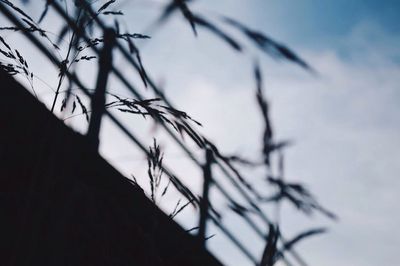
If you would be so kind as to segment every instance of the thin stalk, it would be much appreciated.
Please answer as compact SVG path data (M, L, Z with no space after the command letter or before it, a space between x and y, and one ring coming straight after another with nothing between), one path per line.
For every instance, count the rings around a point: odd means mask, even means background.
M52 106L50 111L53 113L57 100L62 83L65 76L65 72L62 70L61 69L60 76L55 94L55 96L53 100ZM68 59L72 50L73 44L74 39L76 34L76 31L73 31L69 44L67 54L65 60L63 61L66 65L68 63ZM81 14L81 10L80 9L75 23L78 24L80 15ZM63 67L62 64L61 67ZM72 65L72 62L71 63Z

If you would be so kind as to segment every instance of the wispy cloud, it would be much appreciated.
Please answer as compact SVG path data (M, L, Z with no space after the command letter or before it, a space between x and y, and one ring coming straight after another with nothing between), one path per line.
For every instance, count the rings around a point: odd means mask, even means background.
M293 68L267 62L266 73L266 92L271 102L272 121L279 137L294 139L298 145L290 149L288 159L288 177L306 182L325 204L340 214L341 222L332 226L332 232L325 237L311 241L301 250L313 265L395 265L397 261L395 246L399 246L400 237L396 229L400 216L396 214L396 199L400 183L398 176L400 169L397 161L400 156L400 144L398 134L400 130L400 65L397 59L400 55L400 48L396 47L397 39L377 25L365 22L356 26L349 35L336 41L340 49L334 50L330 49L319 51L300 51L322 75L318 79ZM193 75L179 101L205 124L204 131L227 149L233 151L244 151L250 155L260 152L261 119L258 115L247 77L243 74L235 77L228 89L221 87L210 79ZM289 232L295 232L299 224L306 225L306 221L301 221L289 211L284 213L288 222L284 222ZM318 218L311 222L317 224L326 222ZM202 108L203 101L207 101L207 109ZM365 256L373 250L375 255ZM242 126L237 126L237 121L242 121ZM223 70L229 72L231 68L227 67Z

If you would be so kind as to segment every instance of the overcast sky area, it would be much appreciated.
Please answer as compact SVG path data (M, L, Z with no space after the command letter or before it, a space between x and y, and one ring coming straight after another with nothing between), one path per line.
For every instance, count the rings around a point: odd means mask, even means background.
M285 153L285 178L289 181L305 183L322 204L339 216L339 220L334 222L318 214L307 218L287 203L282 206L281 221L282 230L289 237L305 229L322 226L329 228L329 232L300 243L297 250L309 265L398 266L400 210L398 205L400 184L400 54L400 1L346 0L326 1L250 0L192 1L191 10L207 17L238 38L245 48L243 53L236 53L222 41L205 30L199 29L198 38L194 37L190 27L181 16L177 15L159 28L150 26L163 6L163 1L122 1L114 8L124 10L126 26L129 31L152 35L151 39L139 43L146 69L162 87L166 96L180 109L185 111L204 125L200 130L228 154L237 152L257 161L261 155L262 118L255 101L255 84L252 69L256 57L260 63L264 80L264 92L271 105L271 117L276 139L291 140L294 144ZM256 49L235 30L223 24L219 18L222 14L232 17L290 47L310 64L318 74L314 75L293 64L273 59ZM102 134L101 152L115 167L125 174L145 175L146 162L138 151L129 148L105 119ZM138 135L150 145L152 133L158 136L165 150L165 162L182 174L194 178L186 181L197 193L201 193L200 173L192 167L181 151L168 142L159 129L142 120L136 120L132 127L138 131ZM208 241L208 247L226 265L253 265L228 244L220 232L211 225L208 233L217 235ZM255 239L234 214L222 210L227 226L235 230L247 246L254 245L254 254L259 257L263 242ZM177 218L187 229L196 225L197 218L190 209ZM56 83L57 70L40 69L53 87ZM263 172L244 169L254 183L259 184ZM33 2L25 7L37 17L42 7ZM40 59L31 54L30 61L33 69L41 67ZM50 13L42 25L54 21L51 27L57 27L56 19ZM71 119L67 122L78 129L83 122ZM53 96L46 87L41 97L48 100ZM151 93L143 88L139 79L134 77L142 91L150 97ZM177 199L164 202L171 209ZM96 70L85 66L87 76ZM218 196L212 191L213 197L218 200ZM10 42L14 35L8 35ZM226 205L221 201L220 208Z
M239 55L226 49L226 45L206 32L200 31L198 40L192 40L190 29L176 25L176 36L161 29L154 41L144 51L153 51L161 40L173 41L172 49L169 45L151 59L151 68L155 70L158 76L165 76L166 95L173 99L176 92L178 105L204 123L204 132L228 152L241 152L255 159L260 150L261 118L254 103L254 84L251 73L251 58L258 55L261 59L265 83L265 92L271 103L273 123L277 138L294 140L295 144L286 154L286 175L288 179L306 183L324 205L336 212L340 218L338 223L331 223L317 215L308 221L294 214L295 210L290 206L285 206L282 221L284 229L291 235L313 225L326 225L331 229L328 234L311 239L299 245L299 251L310 265L399 265L397 252L400 245L400 234L396 228L400 221L400 209L397 204L400 185L398 175L400 168L400 87L400 27L399 20L400 2L390 1L245 1L197 1L193 5L193 10L216 17L220 14L225 14L267 34L291 47L308 61L318 71L319 76L315 77L292 65L272 60L252 50L248 51L249 57ZM224 244L215 239L209 242L210 248L222 248ZM232 265L246 265L230 254ZM163 55L168 63L158 64Z

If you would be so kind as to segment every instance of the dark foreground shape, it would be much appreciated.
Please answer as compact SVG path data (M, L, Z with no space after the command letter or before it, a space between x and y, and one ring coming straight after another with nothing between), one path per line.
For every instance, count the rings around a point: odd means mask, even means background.
M96 153L85 137L72 131L55 117L31 95L8 75L0 71L0 90L1 94L0 113L0 266L46 266L83 266L186 265L222 265L202 247L197 241L151 203L140 190L133 185Z

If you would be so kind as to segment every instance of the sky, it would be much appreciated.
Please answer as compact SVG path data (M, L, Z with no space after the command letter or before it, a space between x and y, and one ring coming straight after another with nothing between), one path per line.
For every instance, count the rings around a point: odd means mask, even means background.
M305 217L288 204L283 204L281 216L282 230L290 237L304 229L321 226L329 227L329 232L300 243L297 250L309 265L344 265L353 266L398 265L400 210L398 206L400 183L398 176L400 171L400 29L399 19L400 1L347 0L327 1L249 0L193 1L190 9L211 19L242 42L245 48L242 54L234 52L223 42L205 30L199 30L199 36L195 38L189 26L180 16L176 16L160 28L154 29L151 24L165 2L136 0L132 1L120 1L125 14L126 27L131 31L152 35L151 39L139 43L146 69L163 88L166 96L178 107L204 124L199 130L218 144L221 150L227 153L239 153L253 159L259 158L261 150L262 120L255 102L255 86L252 73L252 65L255 58L259 59L264 79L264 91L271 105L271 118L277 139L294 141L294 145L285 152L285 179L306 184L322 204L339 215L339 221L333 222L320 215ZM315 76L290 63L272 59L256 49L233 29L221 23L218 17L222 14L232 17L290 47L309 63L319 73ZM101 152L116 168L125 174L145 175L142 156L124 140L122 136L104 119ZM142 139L151 143L151 135L155 134L165 150L165 161L180 174L191 177L186 182L199 194L201 185L201 173L193 169L183 154L153 125L145 121L124 119ZM214 227L210 225L209 233L217 235L208 241L208 248L222 261L228 265L252 265L236 251ZM225 202L212 189L212 194L224 214L224 221L228 227L240 233L241 239L259 255L262 250L262 242L254 238L235 215L226 210ZM176 219L185 227L193 226L197 220L193 210L188 210ZM260 181L262 172L243 169L262 188ZM84 122L71 119L66 123L83 132ZM41 67L41 58L30 54L33 69ZM164 201L164 210L172 209L177 199L171 198ZM85 65L81 68L85 76L95 73L95 68ZM40 69L42 76L56 76L53 69ZM43 88L41 96L43 101L48 101L53 96ZM132 77L142 92L150 96L137 77ZM47 22L56 29L59 25L50 13ZM26 8L38 16L40 7L31 5ZM111 78L113 89L119 84ZM130 76L129 68L123 68L124 73ZM49 80L48 84L55 84L55 78ZM7 35L10 42L15 35ZM95 81L88 78L87 83Z
M400 246L400 235L397 229L400 219L398 201L400 157L400 105L400 68L399 1L245 1L198 1L192 7L200 13L215 16L226 14L264 32L292 48L306 59L320 74L316 77L288 64L271 60L250 50L251 56L261 56L267 96L271 103L274 128L280 138L294 140L295 144L288 152L286 160L287 179L306 183L324 205L336 212L340 218L336 224L317 216L308 221L297 215L291 206L285 206L282 219L283 227L291 234L309 226L327 225L330 232L298 245L299 251L310 265L398 265L397 251ZM206 133L229 152L242 152L251 157L259 150L261 129L261 121L254 103L253 83L251 73L251 61L226 50L224 44L206 32L200 32L196 45L190 38L190 28L178 28L173 38L175 49L167 48L155 56L153 69L161 76L166 75L166 94L173 96L176 89L183 95L177 101L182 108L204 123ZM210 240L211 251L220 249L225 245L217 240ZM157 67L157 59L167 54L169 64ZM229 265L248 265L233 256ZM187 54L177 43L183 43L193 47ZM168 30L160 31L160 39L168 40ZM156 49L150 44L146 51ZM242 126L238 128L237 121L242 121ZM213 48L204 48L205 42ZM221 97L225 103L220 105Z
M400 235L396 229L400 221L398 202L400 157L399 120L400 81L399 50L400 40L398 18L400 3L393 1L296 1L235 1L200 1L192 7L200 13L216 17L220 14L226 14L264 32L292 48L306 59L319 73L317 78L289 64L272 60L249 49L250 56L261 56L267 96L271 103L274 130L281 139L291 139L296 143L286 154L286 171L288 180L304 182L310 187L324 205L336 212L340 217L338 223L331 223L318 216L308 220L294 214L294 209L285 205L282 217L282 225L291 235L308 226L327 225L330 232L324 236L317 237L299 245L299 251L310 265L398 265L397 251L400 246ZM176 96L180 106L205 124L204 131L228 152L241 152L251 157L259 151L261 128L261 121L254 103L253 83L251 73L251 61L227 50L225 45L206 32L200 32L198 40L190 39L190 28L179 27L177 22L173 48L167 46L159 53L154 54L154 70L166 78L166 95ZM217 250L224 246L223 241L214 240L209 243L211 250ZM171 33L167 30L158 32L160 39L171 40ZM229 265L248 265L234 256L228 261ZM155 41L143 50L154 52L156 45ZM160 58L169 62L161 66L157 63ZM195 47L186 53L184 46ZM248 242L250 246L254 238L249 237ZM236 121L242 121L239 128ZM224 99L223 105L219 99Z

